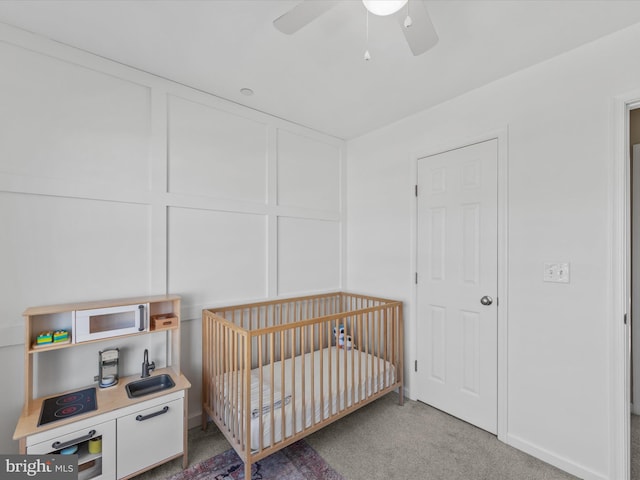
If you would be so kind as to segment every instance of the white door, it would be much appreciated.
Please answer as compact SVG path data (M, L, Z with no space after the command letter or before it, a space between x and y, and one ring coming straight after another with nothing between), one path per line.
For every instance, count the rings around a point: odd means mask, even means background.
M418 159L417 232L417 399L492 433L497 434L497 172L497 140L492 140Z

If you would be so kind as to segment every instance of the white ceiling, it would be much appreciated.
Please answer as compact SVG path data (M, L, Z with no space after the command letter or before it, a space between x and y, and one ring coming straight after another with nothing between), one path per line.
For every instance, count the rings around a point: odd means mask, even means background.
M274 29L272 21L295 5L297 0L183 0L165 1L143 0L4 0L0 2L1 21L198 89L347 140L387 124L640 21L640 1L594 0L507 0L425 1L440 40L433 50L414 58L394 18L369 16L371 62L364 62L366 13L360 0L346 0L290 37ZM247 86L256 92L252 97L243 96L239 90Z

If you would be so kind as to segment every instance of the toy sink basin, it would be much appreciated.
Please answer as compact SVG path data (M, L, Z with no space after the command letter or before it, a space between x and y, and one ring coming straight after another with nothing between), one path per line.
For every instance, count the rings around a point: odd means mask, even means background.
M169 374L162 374L161 375L153 376L128 383L125 387L125 389L129 398L136 398L144 396L173 388L175 384Z

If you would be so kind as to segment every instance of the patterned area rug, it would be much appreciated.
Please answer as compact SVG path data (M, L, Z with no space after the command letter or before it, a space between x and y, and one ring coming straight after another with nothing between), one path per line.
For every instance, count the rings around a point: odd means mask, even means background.
M303 440L301 440L263 459L252 465L252 480L344 480L344 478L329 466L320 455ZM201 462L173 476L168 480L244 480L244 465L234 450L231 449L216 456Z

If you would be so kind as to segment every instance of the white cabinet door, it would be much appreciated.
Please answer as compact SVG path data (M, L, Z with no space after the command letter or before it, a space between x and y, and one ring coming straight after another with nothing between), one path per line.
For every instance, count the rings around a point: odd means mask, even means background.
M117 419L117 478L122 478L161 462L166 459L183 453L183 398L147 408Z
M93 425L77 431L69 432L69 426L47 432L49 439L32 445L27 446L27 454L46 454L77 446L79 480L114 480L116 472L116 420L112 420ZM56 436L56 430L60 430L60 435ZM91 449L93 453L89 450L92 442Z

